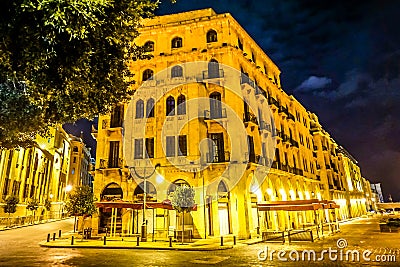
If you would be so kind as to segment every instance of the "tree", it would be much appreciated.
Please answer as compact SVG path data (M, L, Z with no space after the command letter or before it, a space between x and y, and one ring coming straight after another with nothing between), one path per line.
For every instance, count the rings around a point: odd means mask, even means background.
M68 194L68 199L65 208L69 214L74 216L75 218L74 231L76 227L76 216L90 216L96 212L95 202L96 200L92 191L92 189L88 186L80 186Z
M32 223L34 223L35 219L35 215L37 208L38 210L39 205L38 201L35 199L31 199L28 203L26 207L28 209L33 213L33 218Z
M5 204L3 207L4 212L7 213L8 213L8 223L10 227L10 215L16 212L17 206L17 205L19 202L19 200L17 196L15 196L11 195L13 196L8 196L5 200Z
M49 212L51 209L51 201L47 198L46 198L44 203L44 207L47 212ZM47 218L49 219L48 215Z
M49 126L61 123L73 122L81 118L92 118L96 115L109 112L116 103L129 99L131 92L128 87L134 82L128 66L135 59L143 59L151 56L142 46L138 46L133 42L138 33L141 19L152 16L159 3L153 0L141 0L137 1L125 0L116 1L110 0L82 0L70 1L48 0L3 0L0 12L0 100L0 147L12 147L32 144L36 134L47 135Z
M177 186L173 194L173 195L171 203L173 207L177 212L182 213L182 245L184 241L184 218L185 212L190 212L193 208L195 205L194 198L195 194L195 190L192 188L187 186L187 185L183 185L181 186Z

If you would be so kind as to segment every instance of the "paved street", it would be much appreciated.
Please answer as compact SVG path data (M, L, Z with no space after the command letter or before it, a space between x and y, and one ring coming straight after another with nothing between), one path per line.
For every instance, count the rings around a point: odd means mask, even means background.
M297 243L289 245L262 243L251 245L240 244L232 249L216 251L178 251L144 250L123 249L119 250L105 249L59 248L48 248L40 247L38 243L46 239L47 233L57 232L59 228L65 231L72 231L73 219L0 232L0 252L1 266L204 266L208 265L221 266L355 266L384 266L377 262L364 262L330 261L326 253L323 261L307 262L309 261L292 262L288 255L291 250L298 250L300 254L307 249L313 249L318 253L327 248L338 249L336 242L340 237L346 239L347 245L343 251L356 249L360 251L371 250L370 259L379 254L394 255L399 258L400 240L400 233L379 233L378 218L364 218L342 224L340 233L313 243ZM275 253L273 260L259 260L257 255L260 250L265 250L268 246L268 253L272 250L286 250L287 262L279 261ZM384 265L399 266L399 262Z

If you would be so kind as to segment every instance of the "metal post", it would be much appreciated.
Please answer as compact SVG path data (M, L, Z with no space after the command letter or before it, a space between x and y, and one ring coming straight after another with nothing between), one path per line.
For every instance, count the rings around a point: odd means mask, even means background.
M74 245L74 236L72 236L71 239L71 245Z
M51 241L50 240L50 233L48 233L47 238L47 242Z
M221 246L223 246L223 236L221 236Z
M53 241L55 241L56 237L56 233L53 233Z
M169 247L172 247L172 238L173 237L169 236Z
M61 232L63 231L59 230L59 238L61 238Z
M106 236L104 236L103 243L105 246L106 244Z
M233 244L236 245L236 236L233 236Z
M139 246L139 236L137 236L137 241L136 239L137 243L136 241L137 244L135 245Z

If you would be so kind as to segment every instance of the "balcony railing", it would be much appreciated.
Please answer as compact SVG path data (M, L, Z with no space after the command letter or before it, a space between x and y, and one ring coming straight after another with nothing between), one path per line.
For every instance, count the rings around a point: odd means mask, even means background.
M269 96L268 101L269 105L275 105L278 109L279 107L280 106L278 101L274 98L271 96Z
M227 118L226 108L222 108L219 110L205 110L204 113L204 119L207 120L212 119L216 119Z
M214 154L212 153L207 153L206 156L207 163L218 163L229 162L230 160L230 153L229 151L225 151L223 152Z
M253 114L249 112L245 112L243 116L243 122L251 122L257 125L258 125L257 117Z
M295 147L299 148L299 144L298 141L294 140L295 139L290 139L290 142L293 147Z
M271 132L271 125L269 124L264 121L260 121L260 130L266 130L270 132Z
M100 159L100 164L99 169L114 168L122 168L123 166L123 159L121 158L109 158L107 159Z
M240 85L241 83L241 85L245 84L249 84L250 86L254 88L255 86L255 85L254 81L250 79L247 75L242 74L241 77Z
M213 72L215 71L209 71L207 70L203 71L203 75L202 73L203 79L211 79L222 78L224 77L224 73L223 69L219 69L217 73L217 71Z

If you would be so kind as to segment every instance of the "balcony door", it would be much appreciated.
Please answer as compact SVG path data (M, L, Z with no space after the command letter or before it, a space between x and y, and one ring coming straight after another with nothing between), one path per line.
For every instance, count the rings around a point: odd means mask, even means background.
M119 167L119 141L110 141L109 156L109 161L108 159L109 167L110 168L115 168Z
M215 92L210 95L210 116L212 119L215 118L221 118L222 116L221 98L221 94L217 92Z
M223 133L212 133L211 135L210 133L210 137L212 141L212 143L211 154L213 158L212 162L224 162L224 146Z

